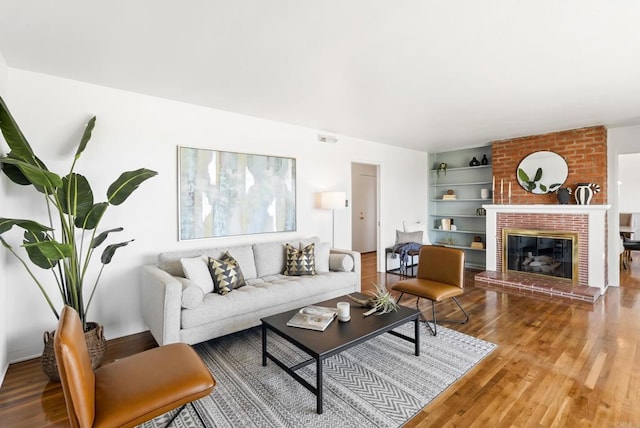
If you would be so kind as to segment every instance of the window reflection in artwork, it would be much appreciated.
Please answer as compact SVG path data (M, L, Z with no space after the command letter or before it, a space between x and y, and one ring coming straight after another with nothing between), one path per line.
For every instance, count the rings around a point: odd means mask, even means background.
M179 147L179 236L181 240L260 233L292 231L296 231L296 193L295 182L296 168L295 159L288 158Z

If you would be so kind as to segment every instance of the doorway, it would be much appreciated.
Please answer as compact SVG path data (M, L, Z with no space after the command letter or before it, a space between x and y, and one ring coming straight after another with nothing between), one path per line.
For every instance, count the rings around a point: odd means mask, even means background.
M373 252L377 251L378 232L378 165L359 163L352 163L351 181L352 209L352 249L361 253Z
M640 153L618 154L618 207L620 223L620 227L626 226L633 231L626 234L626 237L632 240L636 240L640 239L640 201L636 196L640 190L640 173L637 166L640 161ZM623 266L620 275L620 285L637 287L640 286L640 251L630 251L626 266ZM626 224L621 224L624 217Z

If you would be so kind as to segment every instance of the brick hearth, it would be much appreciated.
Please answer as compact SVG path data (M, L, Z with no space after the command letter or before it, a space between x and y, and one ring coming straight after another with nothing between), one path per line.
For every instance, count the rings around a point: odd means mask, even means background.
M580 301L590 303L594 303L600 295L600 288L579 285L575 285L568 281L539 275L534 275L517 272L505 272L486 271L477 274L475 277L476 285L485 288L503 291L515 292L521 294L559 298Z

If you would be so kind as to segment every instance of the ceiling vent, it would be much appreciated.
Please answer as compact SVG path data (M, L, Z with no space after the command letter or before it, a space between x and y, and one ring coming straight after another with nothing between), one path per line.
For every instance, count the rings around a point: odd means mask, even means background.
M318 141L326 143L337 143L337 138L334 136L326 134L318 134Z

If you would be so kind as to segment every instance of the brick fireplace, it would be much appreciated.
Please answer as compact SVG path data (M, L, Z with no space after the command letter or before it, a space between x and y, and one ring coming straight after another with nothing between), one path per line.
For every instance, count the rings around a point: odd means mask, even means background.
M507 287L511 286L522 291L536 292L550 296L557 296L592 302L604 292L607 277L606 258L606 216L608 205L559 205L541 204L539 205L486 205L487 215L487 271L476 275L476 281ZM569 283L561 279L546 279L524 273L503 272L503 247L502 236L503 229L522 229L522 228L552 231L566 231L577 232L578 252L576 260L578 276L576 283Z
M607 204L607 157L606 128L600 126L492 142L493 170L496 182L512 183L512 193L511 204L484 206L487 211L486 237L487 271L476 276L477 281L502 286L512 286L526 291L593 302L603 293L607 282ZM562 279L550 279L519 272L503 272L503 250L502 229L534 229L550 231L570 231L578 233L577 280L570 283ZM552 151L563 157L567 163L569 174L563 187L575 188L578 182L592 182L600 185L601 192L595 195L591 205L577 205L573 198L568 205L559 205L555 193L540 195L530 194L516 182L516 170L519 163L528 154L543 150ZM500 200L498 195L494 195L496 201Z

